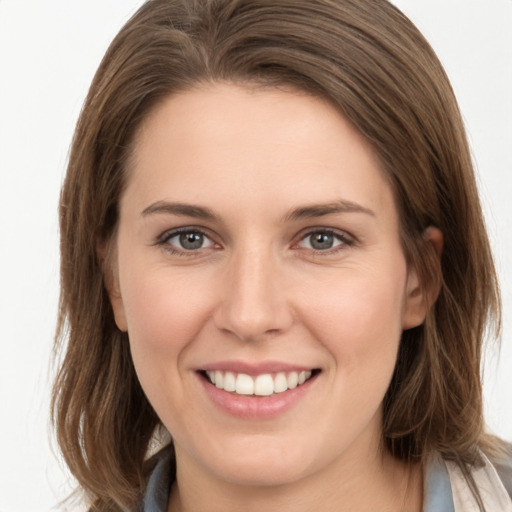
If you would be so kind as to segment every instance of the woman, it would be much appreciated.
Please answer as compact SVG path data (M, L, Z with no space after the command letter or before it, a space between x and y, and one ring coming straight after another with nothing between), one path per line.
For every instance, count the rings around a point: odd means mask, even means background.
M499 294L463 126L450 85L434 53L409 20L388 2L335 1L153 0L144 4L113 41L96 75L77 126L61 200L62 282L60 337L66 330L69 339L54 395L55 422L65 460L93 503L92 510L364 510L423 511L509 510L506 446L484 433L480 373L481 338L489 324L499 327Z

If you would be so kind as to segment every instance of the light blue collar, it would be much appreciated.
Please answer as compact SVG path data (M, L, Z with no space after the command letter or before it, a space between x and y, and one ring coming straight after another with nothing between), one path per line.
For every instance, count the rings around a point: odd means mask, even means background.
M455 512L451 487L448 473L445 465L439 456L433 456L426 466L424 484L424 493L423 512Z

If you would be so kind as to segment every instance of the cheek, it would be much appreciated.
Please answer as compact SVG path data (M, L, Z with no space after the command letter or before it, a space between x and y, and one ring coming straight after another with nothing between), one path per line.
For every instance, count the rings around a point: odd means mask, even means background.
M319 293L313 301L309 300L313 307L305 308L308 328L321 340L345 374L353 372L368 372L370 368L375 372L392 373L402 331L402 321L404 305L405 272L392 274L383 272L378 274L353 273L350 277L331 282L328 293Z
M157 365L160 360L175 357L194 339L202 328L209 315L210 304L207 296L197 287L176 275L168 276L163 271L147 272L140 272L130 271L129 278L124 281L125 285L122 291L123 300L128 326L128 331L134 359L140 356L155 358Z
M376 276L368 279L350 276L346 279L340 278L339 282L331 281L328 293L318 293L312 302L315 306L310 310L316 314L322 314L333 329L338 329L349 323L354 333L358 332L362 335L370 334L368 330L374 328L378 331L382 326L393 325L400 327L400 321L403 314L404 294L404 279L395 280Z
M177 277L166 278L165 272L157 271L153 277L150 272L142 272L138 275L132 271L122 290L126 313L131 354L134 366L141 385L150 402L166 426L172 431L177 432L174 415L169 411L184 411L191 408L184 387L184 379L187 369L183 364L187 351L194 346L194 341L210 316L210 302L195 286L188 286Z

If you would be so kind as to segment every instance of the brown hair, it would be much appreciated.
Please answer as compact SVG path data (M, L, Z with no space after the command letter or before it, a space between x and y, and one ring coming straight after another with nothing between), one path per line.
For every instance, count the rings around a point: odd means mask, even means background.
M384 403L384 442L394 456L407 460L422 460L434 450L465 467L478 463L478 449L486 444L483 426L480 362L483 336L490 321L499 327L499 293L463 124L450 84L432 49L411 22L386 0L150 0L130 19L111 44L94 78L76 129L60 205L61 239L61 298L56 349L68 341L54 390L53 410L58 439L66 462L79 483L99 507L132 507L142 494L147 479L143 467L152 437L160 422L139 385L132 362L126 335L117 329L105 288L101 262L97 254L98 243L113 239L132 141L142 120L167 96L201 83L219 81L291 86L328 99L370 141L392 184L400 216L404 252L424 283L441 289L423 325L404 332L395 373ZM428 225L440 228L445 240L441 262L423 235Z

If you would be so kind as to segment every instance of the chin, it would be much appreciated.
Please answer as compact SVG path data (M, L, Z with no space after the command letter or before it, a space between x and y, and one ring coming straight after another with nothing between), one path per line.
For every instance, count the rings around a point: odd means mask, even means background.
M221 479L237 485L258 487L279 486L286 485L297 481L304 477L314 461L308 459L307 454L300 450L289 449L284 442L279 444L282 446L266 446L262 443L255 440L251 446L243 449L223 450L223 455L219 454L212 459L211 470ZM232 457L225 454L234 454Z
M283 463L277 464L268 461L257 463L252 463L252 461L239 463L223 467L218 469L218 476L224 480L239 486L250 487L271 487L284 486L295 482L301 479L304 475L304 466Z

